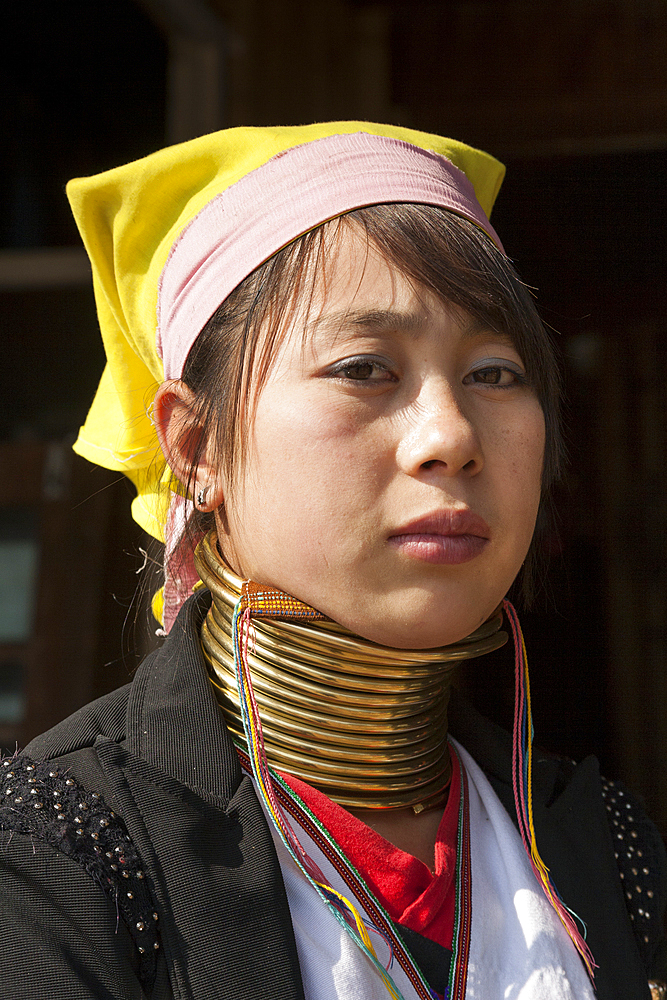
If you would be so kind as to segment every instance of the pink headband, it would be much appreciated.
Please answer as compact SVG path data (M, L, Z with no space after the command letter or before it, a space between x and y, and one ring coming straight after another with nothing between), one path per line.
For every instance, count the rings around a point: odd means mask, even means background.
M445 208L472 221L485 231L501 250L502 245L484 213L465 174L442 156L399 140L361 132L321 138L285 151L246 175L211 200L183 230L173 245L161 276L158 292L156 348L163 359L165 378L180 378L191 347L206 322L229 294L253 270L294 239L330 219L366 205L399 202L428 204Z

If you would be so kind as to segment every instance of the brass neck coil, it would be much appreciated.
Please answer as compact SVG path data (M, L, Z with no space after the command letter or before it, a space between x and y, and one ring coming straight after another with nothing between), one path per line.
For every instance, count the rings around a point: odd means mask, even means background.
M253 618L248 663L262 725L268 763L320 789L341 805L354 808L425 808L441 799L450 777L446 714L453 672L460 661L495 650L507 641L507 634L499 630L503 619L499 611L462 642L438 649L408 650L385 647L354 635L333 621L297 621ZM231 622L243 582L220 560L214 531L198 545L194 559L200 577L212 595L212 604L201 630L201 639L215 693L233 737L244 746L245 742L236 681Z

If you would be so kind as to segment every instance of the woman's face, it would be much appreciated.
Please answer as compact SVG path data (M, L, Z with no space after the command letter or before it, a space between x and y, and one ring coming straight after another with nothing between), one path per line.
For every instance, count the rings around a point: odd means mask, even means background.
M225 492L224 518L219 520L220 543L226 558L240 575L286 591L364 637L395 647L429 648L458 641L481 624L503 598L526 556L538 509L544 446L544 419L536 395L526 380L522 360L510 341L415 284L381 258L351 229L345 228L307 309L293 317L256 399L244 467Z

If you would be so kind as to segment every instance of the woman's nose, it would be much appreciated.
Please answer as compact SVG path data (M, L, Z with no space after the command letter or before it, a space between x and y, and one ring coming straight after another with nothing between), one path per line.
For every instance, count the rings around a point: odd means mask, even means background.
M461 404L449 386L439 385L437 389L422 392L411 408L398 449L398 462L403 471L414 476L425 470L436 469L449 477L463 473L471 476L477 474L483 466L483 457L480 438L472 420L463 410Z

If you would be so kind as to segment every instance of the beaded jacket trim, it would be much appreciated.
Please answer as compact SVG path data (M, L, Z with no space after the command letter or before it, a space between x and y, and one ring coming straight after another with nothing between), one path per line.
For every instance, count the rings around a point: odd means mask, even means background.
M103 890L123 920L139 954L139 979L149 991L154 983L159 946L158 919L139 857L122 820L97 793L86 791L66 770L51 762L39 763L23 755L2 760L0 767L0 829L34 836L80 865Z
M660 915L655 908L655 890L659 881L659 857L651 850L652 838L647 835L650 824L638 799L620 783L602 778L602 791L610 830L614 846L614 852L625 897L626 905L642 960L646 967L650 967L656 942L656 924L660 925Z

